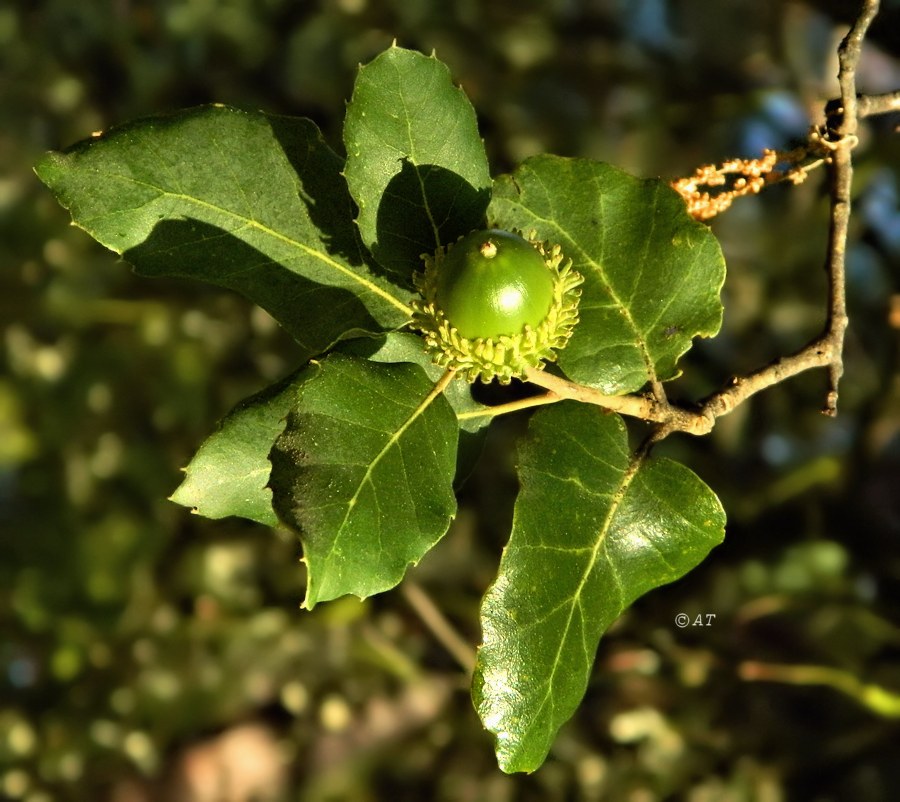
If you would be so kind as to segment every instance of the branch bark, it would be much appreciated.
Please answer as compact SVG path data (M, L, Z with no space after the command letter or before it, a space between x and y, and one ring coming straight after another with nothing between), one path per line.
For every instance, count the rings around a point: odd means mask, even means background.
M900 91L876 95L861 95L857 97L857 115L859 119L895 112L900 112Z
M841 43L838 51L840 99L827 105L828 124L824 130L815 133L809 149L827 153L826 164L829 174L830 221L825 263L828 280L828 305L824 331L798 352L782 358L746 376L733 378L728 386L708 397L691 409L671 404L661 394L611 396L544 371L532 370L527 375L528 381L546 389L553 395L546 400L571 399L598 405L609 410L659 424L654 440L658 440L672 432L681 431L699 435L708 433L714 426L717 418L730 412L756 393L812 368L828 368L828 388L823 411L826 415L836 415L839 383L843 370L842 354L847 323L845 292L846 249L851 209L852 169L851 151L858 142L856 134L859 118L900 109L900 92L868 97L856 95L856 72L865 35L879 9L879 0L864 0L860 14Z
M880 0L864 0L862 11L838 49L839 65L838 77L842 108L837 125L828 129L826 142L835 150L829 165L831 208L826 268L829 279L829 304L825 337L832 354L829 366L829 387L823 412L833 416L837 413L838 387L844 369L842 359L844 336L847 326L845 282L846 249L851 209L851 193L853 172L851 151L857 141L858 105L856 86L856 72L865 35L879 8Z

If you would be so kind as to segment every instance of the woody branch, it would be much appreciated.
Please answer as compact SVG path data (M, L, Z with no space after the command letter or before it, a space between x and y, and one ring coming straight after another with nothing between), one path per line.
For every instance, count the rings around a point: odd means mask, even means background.
M548 390L545 402L569 399L596 404L610 410L659 424L655 440L677 430L701 435L711 431L718 417L727 414L756 393L807 370L821 367L828 368L828 388L823 413L836 415L839 381L843 372L842 352L847 322L845 294L846 247L851 208L852 168L851 152L857 141L858 119L900 110L900 91L876 96L856 96L856 73L864 37L879 8L879 0L864 0L862 10L838 49L840 99L828 103L826 127L813 131L807 146L785 155L769 150L761 160L733 160L718 168L707 166L688 179L673 183L698 219L708 219L727 207L734 197L758 191L772 180L775 164L785 161L794 165L786 172L774 174L774 180L802 180L809 166L800 164L807 154L820 154L829 174L830 220L825 266L828 279L828 308L823 332L795 354L782 357L748 375L733 378L727 386L690 409L670 404L664 397L645 395L611 396L543 371L531 370L527 380ZM702 186L723 186L731 175L738 175L737 182L718 196L705 191ZM720 200L721 194L730 195L725 202Z

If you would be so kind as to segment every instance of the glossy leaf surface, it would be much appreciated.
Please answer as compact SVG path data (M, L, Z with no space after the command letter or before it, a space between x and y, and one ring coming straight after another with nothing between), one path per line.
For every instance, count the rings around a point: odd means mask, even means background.
M676 579L698 564L724 536L724 514L717 498L697 476L683 466L666 459L635 458L629 451L622 418L589 406L563 402L535 413L519 455L521 489L515 505L513 530L496 579L484 600L482 610L483 644L479 651L472 696L487 729L495 734L499 765L507 772L536 770L544 760L561 725L570 717L584 696L600 637L626 607L645 592Z
M272 526L278 522L272 507L272 494L268 484L270 470L269 453L274 442L284 429L286 416L295 407L299 386L316 368L303 368L292 376L241 402L220 422L198 450L187 467L185 479L170 498L174 502L191 508L198 514L211 518L239 516ZM438 381L444 371L431 363L418 336L403 332L390 332L377 339L366 338L349 341L338 346L339 353L358 356L380 363L410 363L420 365L433 383ZM467 458L460 470L467 474L480 446L481 438L477 436L491 420L486 407L473 399L470 384L460 380L451 383L443 393L457 416L462 438L466 438Z

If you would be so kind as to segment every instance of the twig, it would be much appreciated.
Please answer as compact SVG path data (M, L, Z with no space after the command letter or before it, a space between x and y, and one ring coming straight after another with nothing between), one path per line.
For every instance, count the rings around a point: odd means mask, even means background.
M717 418L730 412L754 394L811 368L826 367L830 377L823 413L836 415L839 381L843 372L842 354L847 321L845 293L845 262L851 203L852 170L851 151L858 141L856 134L859 116L885 113L900 107L900 92L872 97L857 97L855 75L865 34L878 10L880 0L864 0L862 11L839 47L840 106L830 103L829 125L826 129L814 132L805 152L824 154L830 177L831 212L825 267L828 277L828 308L824 331L798 352L782 358L746 376L734 378L727 387L703 400L693 409L673 405L658 394L612 396L540 370L532 370L526 375L529 381L548 390L560 398L595 404L609 410L659 424L653 439L658 440L675 431L706 435L713 427ZM756 171L757 161L737 164L743 174ZM718 177L723 169L712 168Z
M789 151L765 149L759 158L730 158L719 164L706 164L697 168L692 175L675 179L669 183L686 201L689 213L697 220L708 221L730 208L733 202L740 197L757 194L765 188L778 183L790 182L796 184L802 183L812 171L830 161L834 148L834 140L824 136L822 129L813 126L805 143ZM857 95L856 114L858 119L900 111L900 91L873 96ZM841 97L828 101L824 109L828 121L839 121L845 114Z
M857 140L858 112L856 86L856 71L865 35L879 8L880 0L864 0L862 11L838 49L839 65L838 77L842 108L838 124L828 129L830 145L835 149L830 164L830 182L831 210L826 265L829 281L829 303L825 339L831 351L831 360L828 367L829 387L823 413L834 416L837 411L838 387L843 371L843 343L848 321L846 311L845 278L846 250L851 208L852 167L851 150Z
M572 382L566 379L538 369L529 369L526 375L528 381L548 390L559 399L575 400L600 406L607 410L653 422L670 424L677 420L681 425L676 425L676 429L696 433L705 433L710 427L701 432L696 429L699 424L695 421L699 414L656 399L649 395L608 395L594 388Z
M832 363L834 356L827 335L816 340L795 354L784 357L747 376L733 378L727 387L703 400L696 409L690 409L666 402L660 403L650 396L640 395L612 396L546 372L534 370L529 372L527 380L548 390L561 398L595 404L608 410L660 424L661 428L655 439L658 440L672 432L680 431L696 435L707 434L713 429L717 418L727 414L753 395L763 390L811 368L824 367Z
M827 686L848 696L874 713L887 718L900 718L900 694L877 684L864 682L850 672L826 666L789 664L776 664L757 661L745 661L738 666L738 674L743 680L776 682L804 686Z
M670 184L684 199L687 204L689 214L698 220L707 221L727 210L737 198L758 193L767 186L786 181L798 184L804 181L810 171L823 163L821 145L811 136L808 144L788 152L782 152L772 149L765 149L761 157L753 159L732 158L718 165L712 164L701 165L692 175L674 180ZM806 162L811 155L817 157L813 162ZM777 165L785 164L785 169L777 170Z
M474 648L462 637L420 586L408 578L401 586L403 594L410 606L434 636L456 661L470 676L474 672L475 656Z
M839 64L838 78L843 112L843 118L840 125L835 132L842 137L855 135L858 117L856 86L856 71L862 48L863 41L868 29L878 12L881 0L863 0L862 11L841 43L838 50Z
M457 419L461 421L483 417L495 417L533 407L550 404L562 399L551 392L541 395L496 405L458 414Z
M900 112L900 91L876 95L861 95L857 97L857 115L859 119L894 112Z

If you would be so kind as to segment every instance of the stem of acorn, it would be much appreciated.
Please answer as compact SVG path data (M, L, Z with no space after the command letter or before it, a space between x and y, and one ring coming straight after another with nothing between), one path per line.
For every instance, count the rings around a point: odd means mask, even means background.
M438 381L423 403L423 406L426 406L432 402L438 395L442 394L447 387L456 375L456 369L447 369Z
M552 392L544 394L501 404L474 411L457 414L457 420L468 420L483 417L495 417L538 406L551 404L564 399Z

